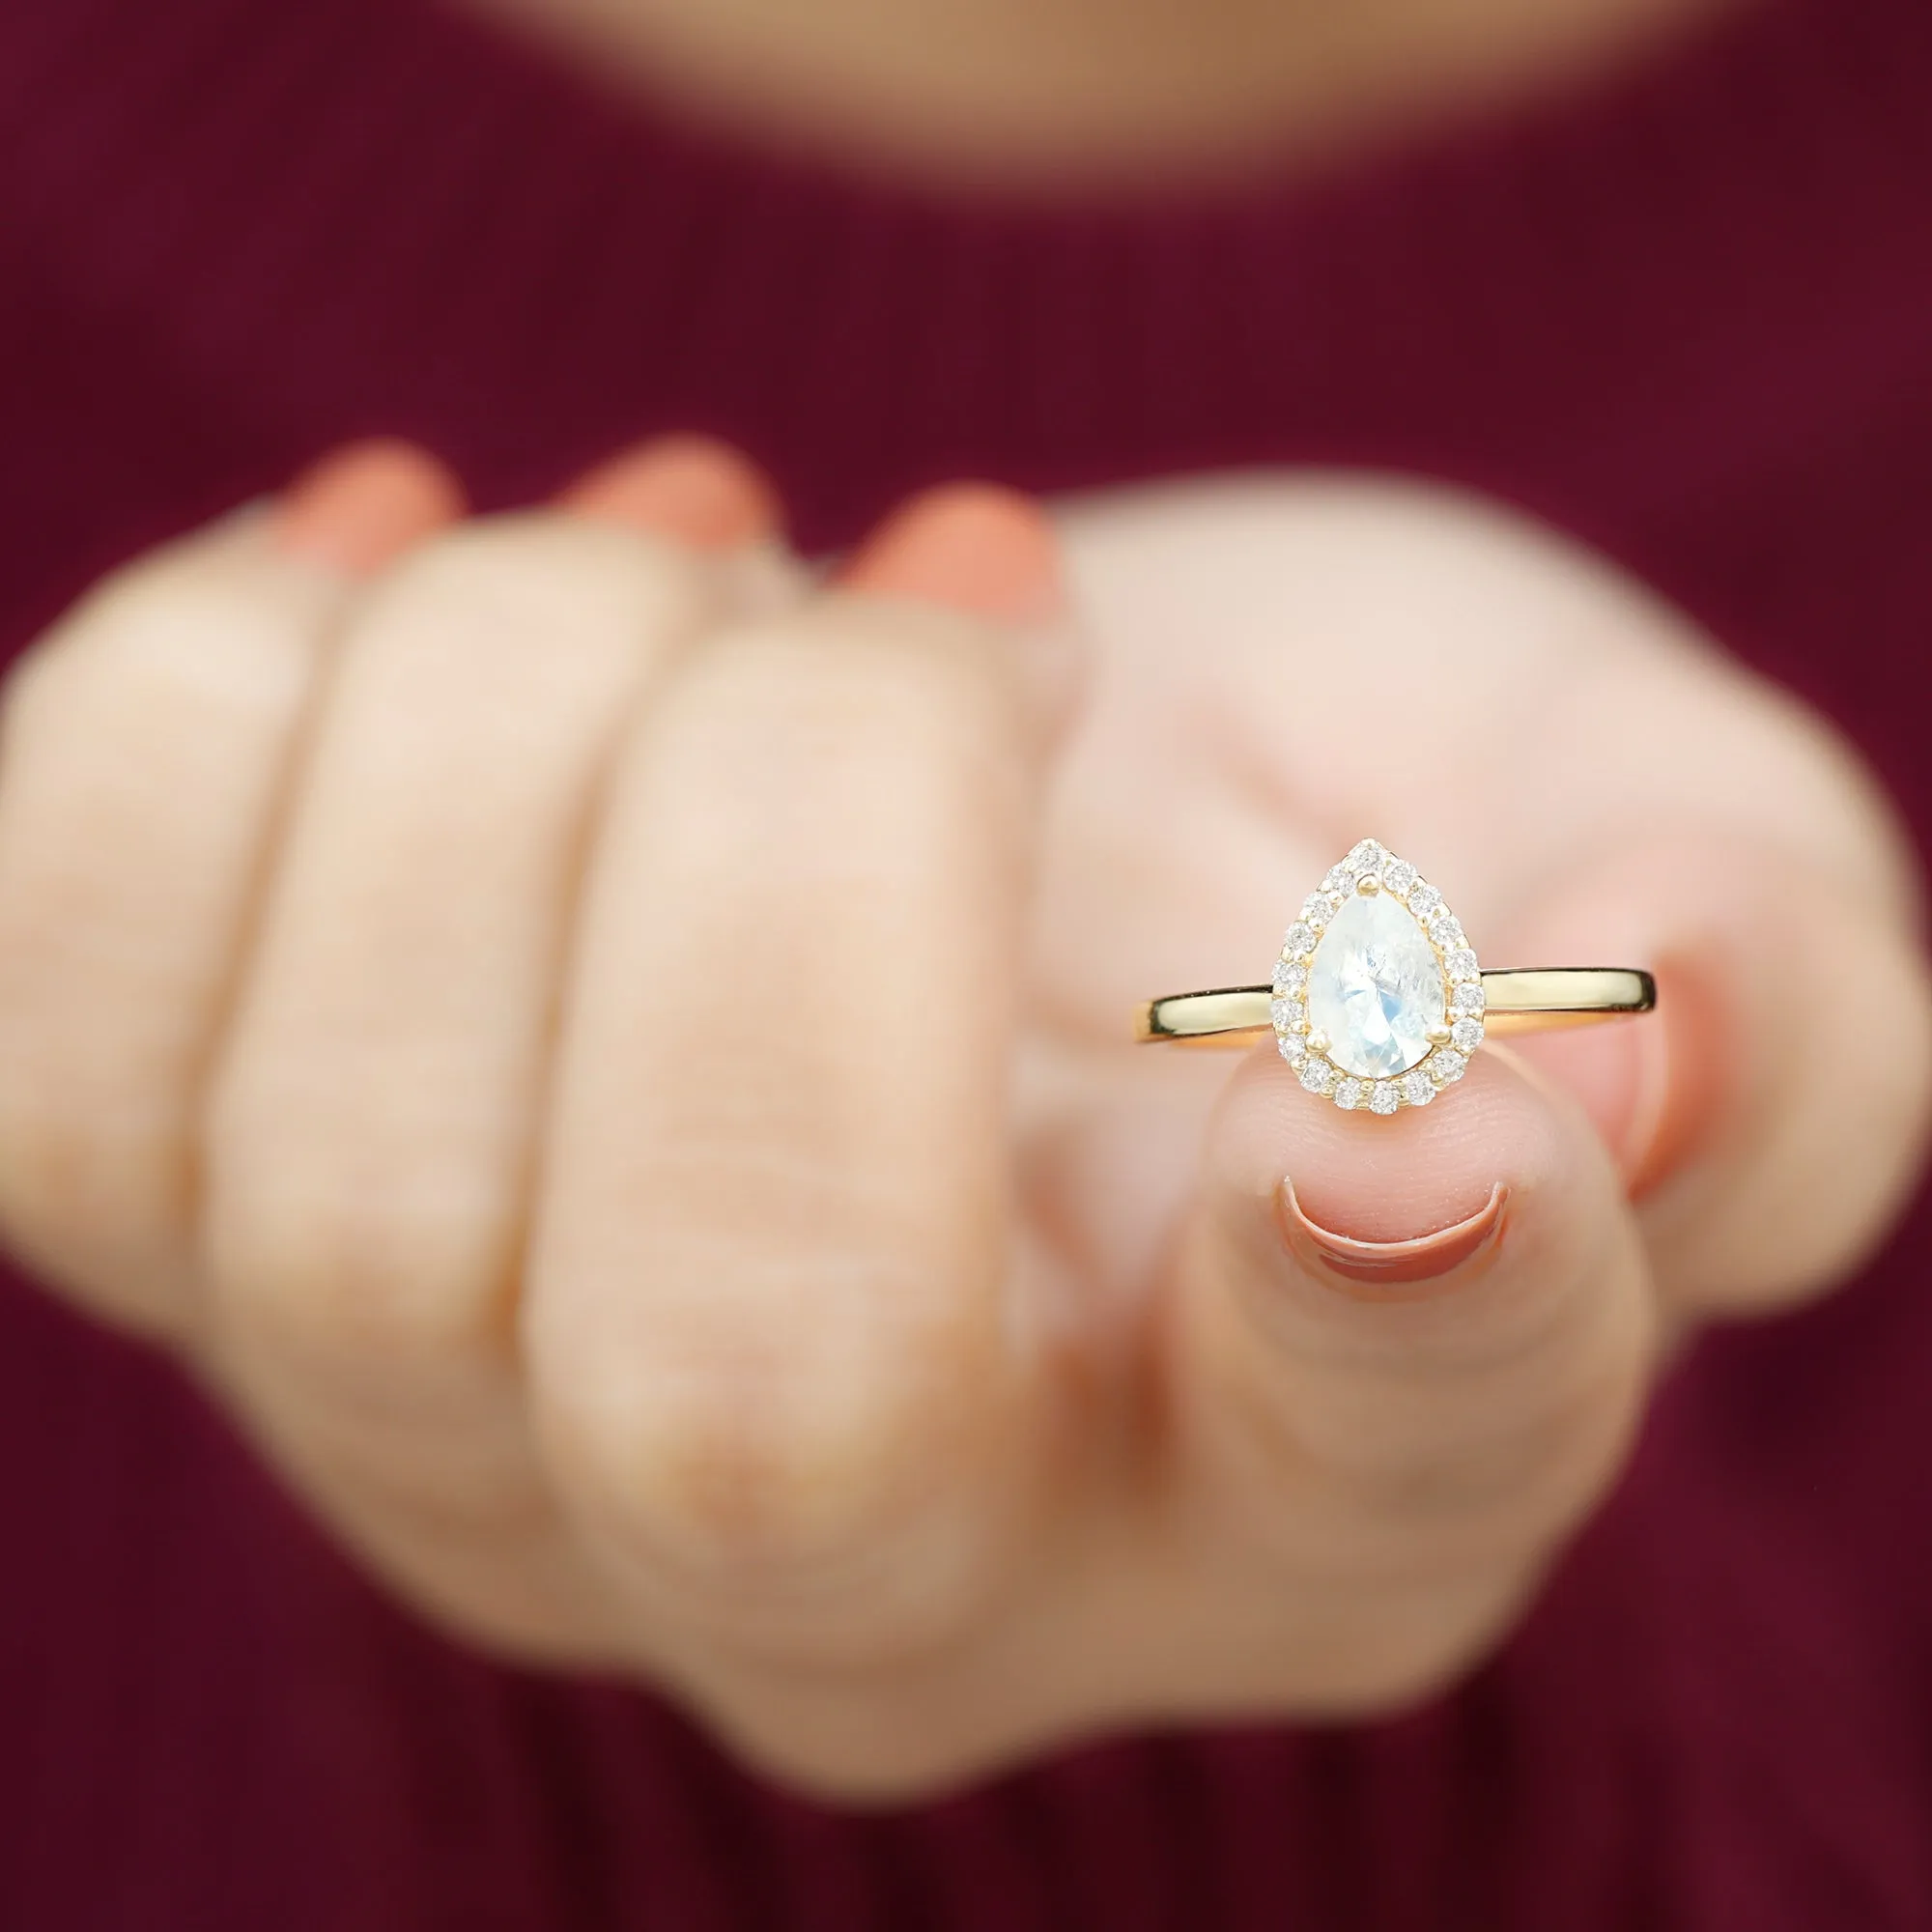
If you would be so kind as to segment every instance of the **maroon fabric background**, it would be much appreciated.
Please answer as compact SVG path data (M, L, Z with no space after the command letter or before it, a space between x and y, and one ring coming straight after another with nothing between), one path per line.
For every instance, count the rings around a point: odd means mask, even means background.
M1846 724L1929 835L1925 644L1932 604L1932 15L1916 0L1765 0L1690 50L1587 97L1297 190L1057 214L944 207L778 167L650 126L419 0L14 0L0 8L0 638L14 646L106 561L283 476L321 445L373 428L423 437L493 504L532 493L641 431L695 425L737 437L776 470L811 542L842 541L907 485L963 470L1051 488L1265 460L1390 464L1492 489L1601 544ZM1075 1754L940 1805L863 1818L796 1804L746 1778L647 1695L509 1673L449 1648L365 1587L168 1371L14 1284L0 1299L0 1926L37 1932L490 1928L1904 1928L1932 1924L1932 1222L1922 1208L1864 1282L1823 1308L1710 1341L1664 1393L1633 1471L1502 1657L1426 1711L1374 1728L1145 1738Z

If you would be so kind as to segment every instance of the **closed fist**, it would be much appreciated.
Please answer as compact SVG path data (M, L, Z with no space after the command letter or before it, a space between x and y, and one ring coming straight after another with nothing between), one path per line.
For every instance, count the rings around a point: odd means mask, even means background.
M1142 1720L1360 1710L1426 1690L1493 1638L1615 1471L1664 1338L1708 1313L1781 1303L1838 1279L1881 1233L1916 1168L1926 1095L1928 1009L1908 868L1867 780L1820 725L1602 571L1490 513L1393 486L1262 482L1102 498L1046 524L994 492L941 492L905 509L826 582L781 557L759 482L721 451L673 445L614 466L547 511L465 523L439 471L396 449L345 457L274 510L246 512L118 573L38 645L12 677L0 757L0 1212L10 1240L62 1292L175 1350L355 1550L433 1617L514 1655L632 1671L696 1705L752 1755L816 1786L881 1794L952 1780L1091 1728ZM1150 993L1260 978L1301 894L1363 833L1383 838L1443 882L1488 964L1653 963L1663 987L1656 1019L1484 1054L1428 1111L1367 1121L1308 1098L1269 1048L1239 1063L1135 1051L1125 1017ZM1814 996L1856 960L1858 1001Z

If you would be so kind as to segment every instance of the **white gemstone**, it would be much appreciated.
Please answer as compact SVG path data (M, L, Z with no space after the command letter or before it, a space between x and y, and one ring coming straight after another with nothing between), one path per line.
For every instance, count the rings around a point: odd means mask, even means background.
M1319 1056L1311 1054L1299 1065L1298 1075L1302 1086L1311 1093L1327 1094L1335 1077L1334 1069Z
M1447 949L1461 948L1464 935L1459 922L1445 907L1438 907L1429 918L1429 929L1432 937L1437 945Z
M1391 861L1384 869L1382 877L1385 889L1400 897L1406 895L1414 885L1417 877L1416 868L1406 861Z
M1375 871L1388 856L1383 848L1373 838L1365 838L1352 847L1343 864L1351 873L1358 875Z
M1352 1078L1345 1078L1337 1085L1334 1095L1335 1103L1341 1108L1350 1110L1357 1108L1363 1102L1363 1084Z
M1345 1071L1365 1078L1402 1074L1430 1052L1429 1032L1445 1022L1444 988L1435 952L1415 921L1392 897L1378 895L1351 898L1326 929L1311 963L1308 1002L1311 1023L1327 1037L1329 1057Z
M1411 1106L1422 1106L1427 1104L1434 1098L1435 1091L1426 1071L1418 1067L1405 1076L1402 1085L1403 1095Z
M1455 1048L1465 1055L1474 1051L1483 1038L1484 1031L1481 1020L1466 1016L1456 1021L1451 1030L1451 1042Z
M1459 1014L1483 1012L1486 1003L1484 989L1479 981L1457 985L1454 994L1454 1009Z
M1309 1050L1303 1036L1293 1034L1278 1035L1278 1046L1282 1057L1292 1065L1299 1065Z
M1273 977L1273 991L1277 996L1297 993L1305 986L1307 980L1307 967L1303 964L1281 960L1275 967Z
M1333 896L1319 892L1308 895L1299 914L1302 922L1318 929L1328 922L1341 901L1341 895Z
M1307 923L1299 921L1290 927L1284 941L1283 954L1291 959L1297 958L1309 952L1314 947L1316 935Z
M1446 970L1449 977L1456 980L1474 980L1479 977L1479 967L1474 952L1465 947L1460 947L1449 953L1446 962Z
M1429 1061L1427 1069L1440 1085L1452 1084L1462 1078L1466 1069L1467 1062L1463 1055L1448 1047L1440 1047Z
M1441 895L1435 888L1426 884L1416 884L1408 894L1408 903L1417 920L1424 920L1441 904Z
M1300 1000L1275 999L1270 1002L1270 1015L1272 1024L1278 1032L1293 1030L1301 1026L1306 1020L1306 1009Z
M1322 880L1321 890L1339 896L1344 896L1354 888L1355 873L1345 860L1331 867Z
M1382 1081L1375 1084L1371 1090L1369 1105L1376 1115L1390 1115L1398 1109L1400 1098L1396 1087L1390 1082Z

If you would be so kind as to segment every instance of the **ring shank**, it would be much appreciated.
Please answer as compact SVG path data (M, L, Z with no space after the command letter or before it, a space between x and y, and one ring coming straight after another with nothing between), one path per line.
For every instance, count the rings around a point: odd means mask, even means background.
M1656 1004L1655 981L1647 971L1618 968L1572 967L1489 970L1481 974L1486 999L1485 1031L1493 1036L1591 1024L1651 1011ZM1241 1046L1272 1030L1270 987L1253 986L1206 990L1157 999L1140 1009L1135 1032L1141 1041L1221 1047Z

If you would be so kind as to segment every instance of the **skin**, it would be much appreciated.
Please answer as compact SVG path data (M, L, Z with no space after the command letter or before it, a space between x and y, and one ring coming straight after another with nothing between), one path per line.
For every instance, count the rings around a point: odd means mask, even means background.
M900 174L1022 189L1122 182L1172 186L1179 178L1295 165L1566 83L1657 52L1736 0L471 0L523 32L579 53L598 78L627 83L711 119Z
M431 1617L505 1654L630 1673L684 1698L754 1761L815 1790L882 1799L940 1788L1095 1729L1153 1719L1371 1712L1428 1692L1496 1639L1616 1469L1667 1345L1701 1320L1784 1306L1842 1279L1881 1236L1918 1168L1932 1045L1910 868L1872 784L1828 729L1589 560L1476 504L1393 485L1276 479L1104 496L1041 516L999 492L947 492L903 510L829 583L785 563L760 483L735 459L680 446L601 475L554 509L465 524L433 466L393 448L344 459L275 516L234 519L121 570L39 643L8 687L0 758L0 1221L61 1293L174 1351L366 1563ZM1129 1046L1125 1015L1149 993L1262 977L1303 893L1365 832L1441 880L1487 962L1657 962L1665 989L1657 1019L1480 1056L1431 1108L1378 1122L1310 1099L1270 1048L1233 1060ZM1395 748L1355 708L1365 692L1404 701ZM1861 1001L1799 1002L1857 960ZM1878 1055L1859 1029L1883 1006L1896 1030Z

